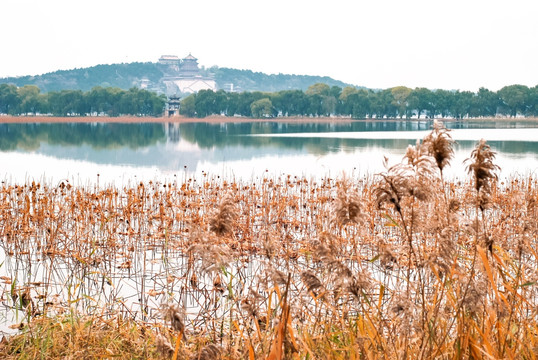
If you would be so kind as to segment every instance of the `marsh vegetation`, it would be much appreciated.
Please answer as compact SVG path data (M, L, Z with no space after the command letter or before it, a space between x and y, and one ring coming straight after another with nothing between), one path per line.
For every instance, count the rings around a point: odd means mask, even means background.
M531 177L498 180L494 152L484 140L478 143L465 164L469 175L466 181L454 181L442 176L453 156L451 134L439 122L429 135L409 148L401 163L387 164L384 172L374 177L341 177L317 180L291 176L268 176L256 181L238 181L206 176L168 183L142 182L118 188L111 186L75 186L66 181L55 184L2 184L0 191L0 224L1 250L6 258L0 269L5 332L13 332L0 345L2 358L36 358L112 356L127 358L235 359L240 358L297 359L530 358L538 351L537 316L538 302L537 289L538 180Z

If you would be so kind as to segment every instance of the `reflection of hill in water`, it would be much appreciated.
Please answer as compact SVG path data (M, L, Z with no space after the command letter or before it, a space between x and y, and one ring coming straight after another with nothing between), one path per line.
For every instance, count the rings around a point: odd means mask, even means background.
M283 156L300 154L323 155L331 153L346 152L350 153L363 150L386 152L402 152L409 144L414 144L416 140L398 139L365 139L306 137L258 137L244 135L262 134L317 133L385 131L408 131L427 130L431 128L431 122L380 121L376 122L359 121L338 123L234 123L219 124L199 123L175 124L130 124L108 123L85 124L77 123L47 124L0 124L0 151L11 151L34 152L62 159L84 160L102 164L120 164L140 166L156 166L163 169L176 170L184 166L193 167L200 161L219 162L254 159L266 156ZM507 154L538 153L538 142L494 141L490 143L496 151ZM476 143L472 141L459 141L455 149L468 152ZM476 128L476 124L462 123L447 123L451 128ZM481 127L493 128L495 123L479 123ZM514 127L514 125L503 121L503 125Z

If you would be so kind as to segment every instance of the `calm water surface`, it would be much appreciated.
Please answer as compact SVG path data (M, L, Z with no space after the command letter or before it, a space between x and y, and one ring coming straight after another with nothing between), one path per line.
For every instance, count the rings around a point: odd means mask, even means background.
M370 175L383 171L382 162L384 156L388 157L391 164L400 161L407 147L428 133L432 125L430 121L411 122L399 121L356 121L337 124L315 123L308 124L268 123L236 123L214 124L203 123L171 124L66 123L62 124L0 124L0 179L11 182L68 180L75 184L112 183L118 185L141 180L170 180L203 175L249 180L263 176L293 175L311 177L336 176L341 174ZM538 123L501 121L497 122L445 122L446 127L453 129L452 136L457 141L455 158L447 172L450 177L466 177L463 161L468 157L477 140L484 137L498 154L497 162L502 168L501 176L536 174L538 167Z

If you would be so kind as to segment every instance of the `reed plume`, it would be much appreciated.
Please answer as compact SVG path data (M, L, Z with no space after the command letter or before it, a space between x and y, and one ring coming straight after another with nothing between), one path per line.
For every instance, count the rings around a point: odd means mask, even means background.
M167 303L161 305L160 311L165 321L169 322L172 329L178 332L182 335L184 341L186 341L185 324L183 320L184 316L183 310L176 304Z
M335 246L334 241L330 236L326 234L322 234L319 240L314 240L312 246L313 250L312 254L315 261L319 261L328 264L334 261L337 251Z
M198 353L191 356L189 360L218 360L222 358L222 349L218 346L214 344L208 344L202 348Z
M271 278L274 283L281 286L286 285L287 281L287 275L283 272L275 268L271 268L268 270Z
M453 266L457 266L457 262L455 262L455 257L457 250L457 245L453 238L454 229L451 227L447 227L442 230L439 234L439 238L437 251L435 255L434 264L438 267L440 275L448 274Z
M251 288L249 288L248 295L242 298L241 303L241 307L246 313L255 318L257 318L260 307L260 302L264 300L263 296L262 296Z
M323 290L324 286L323 285L319 279L314 273L309 270L304 270L300 275L301 279L307 288L307 290L317 296L318 294L317 290Z
M235 221L239 216L236 206L231 195L227 195L221 202L217 211L210 220L210 230L221 236L229 234L233 232L234 224Z
M189 247L187 251L194 259L200 260L200 267L202 271L208 273L218 271L228 266L228 264L233 260L233 253L226 244L219 245L217 244L206 243L204 244L196 244Z
M416 342L416 338L422 335L420 327L417 323L417 313L419 310L416 304L411 301L407 295L399 293L396 293L391 300L391 305L390 310L393 315L397 333L404 338L409 339Z
M418 140L416 146L409 146L404 157L407 163L399 163L389 167L387 158L385 156L383 164L387 170L379 175L383 179L374 187L374 192L378 206L381 207L384 203L388 203L392 204L397 212L403 217L401 203L404 197L411 196L421 201L429 199L432 189L431 169L432 159L426 152L424 147Z
M483 211L489 202L489 197L491 190L491 181L497 180L497 176L496 171L500 170L499 166L493 163L496 154L483 138L477 144L475 148L471 153L470 158L466 159L465 162L471 162L467 167L468 173L472 174L474 179L475 189L478 195L478 205L482 211Z
M408 191L410 195L421 201L429 199L431 195L432 191L433 163L433 158L429 153L426 144L417 140L415 146L408 145L404 158L410 168L407 172L408 179L407 183L409 188Z
M488 293L489 286L488 281L484 277L486 276L480 272L476 273L471 277L462 282L462 284L465 284L464 287L468 287L467 293L460 300L461 304L469 313L474 314L479 313L484 307L486 303L484 300Z
M379 255L380 264L382 265L385 270L393 270L398 264L398 260L394 254L393 249L391 244L387 244L381 235L377 235L379 236L376 238Z
M337 194L334 206L335 220L338 224L343 225L357 223L360 216L360 200L357 192L351 189L350 181L344 176L338 187Z
M383 164L386 169L386 172L379 174L383 180L377 184L374 189L378 206L381 207L383 203L388 203L392 204L397 212L401 214L401 202L404 196L409 195L409 180L407 174L408 168L407 168L401 164L397 164L390 167L388 165L388 158L384 157Z
M424 138L424 143L427 148L429 154L434 158L442 178L443 169L449 165L454 155L453 145L455 144L450 134L450 130L445 128L442 122L437 120L434 120L432 132Z
M169 340L167 338L160 334L158 334L155 341L157 351L162 357L167 358L168 358L173 355L174 351L174 349L171 344Z

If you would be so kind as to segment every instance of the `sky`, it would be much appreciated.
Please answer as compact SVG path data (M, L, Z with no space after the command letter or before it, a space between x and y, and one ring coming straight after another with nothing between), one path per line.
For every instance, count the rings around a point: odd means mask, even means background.
M200 65L247 69L260 72L328 76L351 84L381 89L398 86L477 91L481 86L495 91L507 85L520 84L531 86L538 85L538 1L534 0L336 0L326 1L308 0L142 0L0 0L0 77L30 75L111 63L157 61L162 54L186 56L190 53L198 58Z

